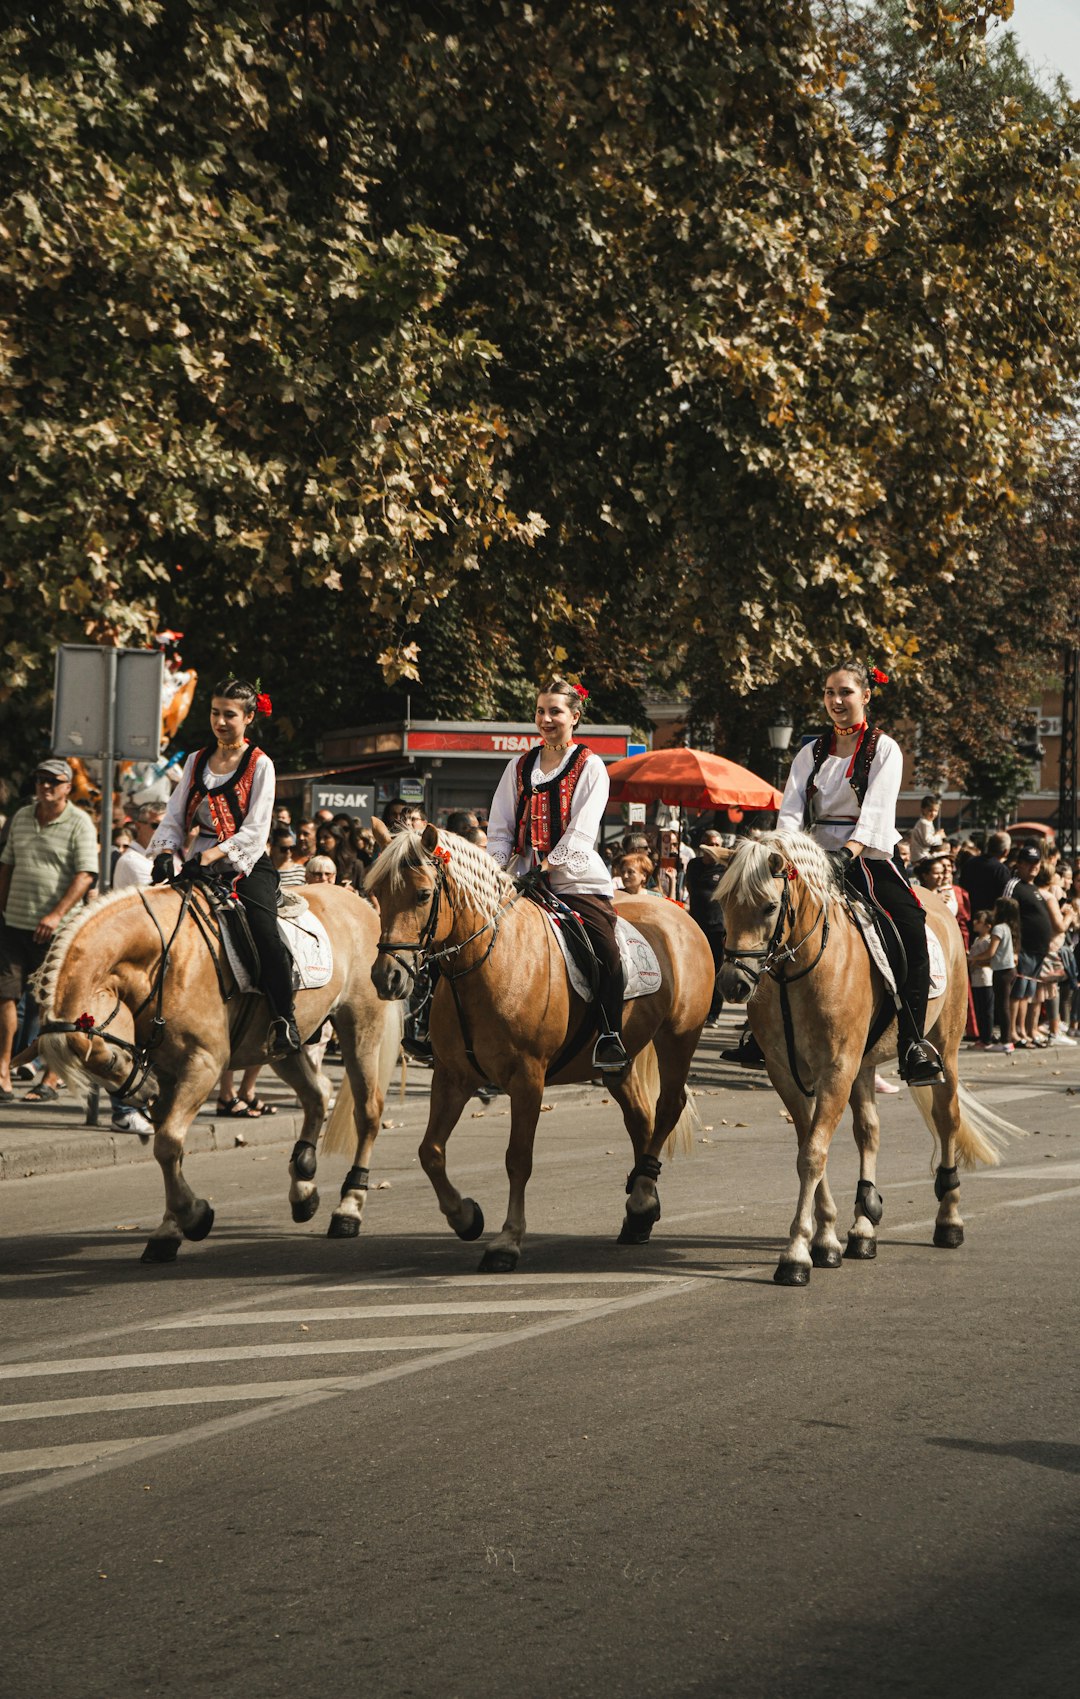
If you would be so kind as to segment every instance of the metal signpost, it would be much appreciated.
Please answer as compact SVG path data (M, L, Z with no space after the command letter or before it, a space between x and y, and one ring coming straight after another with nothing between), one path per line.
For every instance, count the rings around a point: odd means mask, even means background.
M99 892L108 891L111 881L111 847L115 769L117 760L154 761L160 749L164 658L160 651L63 644L57 651L51 748L54 755L101 762L101 790Z

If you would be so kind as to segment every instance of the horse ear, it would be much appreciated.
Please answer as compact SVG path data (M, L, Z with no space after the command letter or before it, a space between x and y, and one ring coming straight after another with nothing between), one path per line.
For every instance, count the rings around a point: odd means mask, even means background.
M787 865L786 859L781 853L774 851L769 854L769 872L772 877L780 877L785 874Z
M383 821L376 816L371 822L371 830L376 842L381 849L385 849L392 841L392 834Z
M422 835L421 840L424 850L430 855L439 845L439 834L436 825L428 823Z

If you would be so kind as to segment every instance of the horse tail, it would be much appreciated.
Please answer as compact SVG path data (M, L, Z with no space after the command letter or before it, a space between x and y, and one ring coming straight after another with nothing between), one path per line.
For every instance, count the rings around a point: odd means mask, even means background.
M347 1071L340 1084L336 1101L322 1139L322 1155L353 1154L356 1148L355 1099ZM383 1004L384 1016L377 1058L377 1076L380 1091L385 1098L399 1054L404 1020L404 1004L399 1001Z
M1003 1152L1011 1138L1028 1136L1025 1130L1009 1122L982 1103L959 1083L957 1089L960 1120L955 1139L961 1167L972 1169L979 1163L988 1166L1000 1166ZM939 1143L939 1136L932 1117L932 1089L928 1086L914 1086L909 1089L933 1138Z
M695 1130L700 1124L697 1110L692 1097L688 1092L684 1108L663 1147L665 1156L672 1160L678 1154L689 1154L693 1148ZM659 1064L654 1044L650 1043L636 1056L634 1064L639 1082L653 1111L658 1103L661 1087Z

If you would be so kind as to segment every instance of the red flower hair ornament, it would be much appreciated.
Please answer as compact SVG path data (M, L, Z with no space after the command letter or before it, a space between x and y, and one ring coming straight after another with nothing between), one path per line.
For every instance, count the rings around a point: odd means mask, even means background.
M883 685L889 683L889 675L875 666L871 670L871 679L876 684Z
M573 687L581 702L587 701L589 697L589 691L581 684L577 683Z
M261 717L269 717L272 712L272 702L270 696L264 692L260 692L256 695L255 706L256 714Z
M433 858L445 867L449 867L451 860L451 852L440 845L434 848L431 853Z

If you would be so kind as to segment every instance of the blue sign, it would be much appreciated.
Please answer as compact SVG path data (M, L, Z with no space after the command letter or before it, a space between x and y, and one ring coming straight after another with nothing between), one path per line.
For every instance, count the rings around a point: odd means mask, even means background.
M627 741L627 758L647 752L647 744L640 742Z

